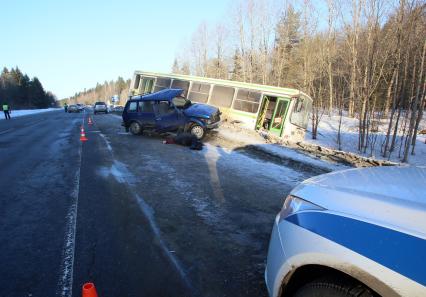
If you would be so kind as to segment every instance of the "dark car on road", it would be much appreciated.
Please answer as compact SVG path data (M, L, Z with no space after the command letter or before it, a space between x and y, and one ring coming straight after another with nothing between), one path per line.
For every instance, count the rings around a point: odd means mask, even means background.
M123 126L134 135L141 134L143 130L151 130L159 133L172 132L189 132L201 140L207 131L218 127L220 120L220 112L218 108L209 105L194 103L182 96L183 89L165 89L158 92L146 95L136 96L132 97L126 104L122 115L123 119Z
M105 102L96 102L94 106L94 114L100 113L100 112L102 113L106 113L107 115L108 111L108 108Z

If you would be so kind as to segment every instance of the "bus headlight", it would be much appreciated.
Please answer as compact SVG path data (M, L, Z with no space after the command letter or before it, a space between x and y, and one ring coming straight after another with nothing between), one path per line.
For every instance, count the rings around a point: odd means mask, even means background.
M282 220L289 216L290 216L298 212L309 210L316 210L321 211L325 210L325 209L317 205L292 195L288 195L285 200L283 207L280 213L280 220Z

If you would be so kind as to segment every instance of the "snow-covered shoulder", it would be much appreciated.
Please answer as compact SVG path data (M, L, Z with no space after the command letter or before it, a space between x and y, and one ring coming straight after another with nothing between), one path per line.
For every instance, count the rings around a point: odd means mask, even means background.
M35 114L52 111L59 110L62 108L47 108L45 109L39 109L21 110L11 110L10 114L12 118L17 117ZM4 120L5 119L0 113L0 120Z

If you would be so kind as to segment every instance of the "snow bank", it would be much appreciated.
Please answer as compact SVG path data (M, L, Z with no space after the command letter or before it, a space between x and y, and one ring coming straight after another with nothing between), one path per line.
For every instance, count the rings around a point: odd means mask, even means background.
M234 127L231 125L225 124L221 126L220 125L218 137L226 139L237 144L237 147L242 148L246 147L247 149L254 150L285 160L293 161L326 171L331 171L350 168L347 166L343 165L327 160L323 160L314 156L308 155L291 148L285 147L281 145L269 143L255 131L239 127Z
M22 110L12 110L11 113L11 118L29 115L41 113L50 111L59 110L62 108L48 108L46 109L40 109ZM0 120L4 120L3 112L1 112L0 116Z
M350 118L346 116L342 116L341 135L341 141L342 145L340 150L353 153L365 157L370 157L379 160L387 160L399 163L402 160L403 148L400 152L401 135L397 136L396 148L389 158L383 158L381 152L382 146L385 140L387 127L388 129L389 120L383 119L378 127L378 132L374 134L376 138L376 143L374 148L369 147L365 153L360 153L357 148L358 144L358 119ZM329 115L324 115L319 123L317 139L313 141L311 131L311 126L308 127L308 132L305 138L305 142L308 143L332 149L339 149L337 143L337 137L340 117L337 115L327 116ZM416 144L415 155L409 155L408 163L412 165L426 165L426 152L425 135L418 135ZM423 118L420 124L420 130L425 129L426 127L426 119Z

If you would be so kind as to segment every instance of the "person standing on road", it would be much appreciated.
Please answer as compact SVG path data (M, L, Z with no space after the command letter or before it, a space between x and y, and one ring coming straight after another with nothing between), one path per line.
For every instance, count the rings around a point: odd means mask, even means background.
M5 117L6 121L8 118L9 120L11 119L10 114L10 109L8 104L6 103L4 103L2 107L2 108L4 112Z
M64 109L65 113L67 113L68 105L66 102L64 105Z

